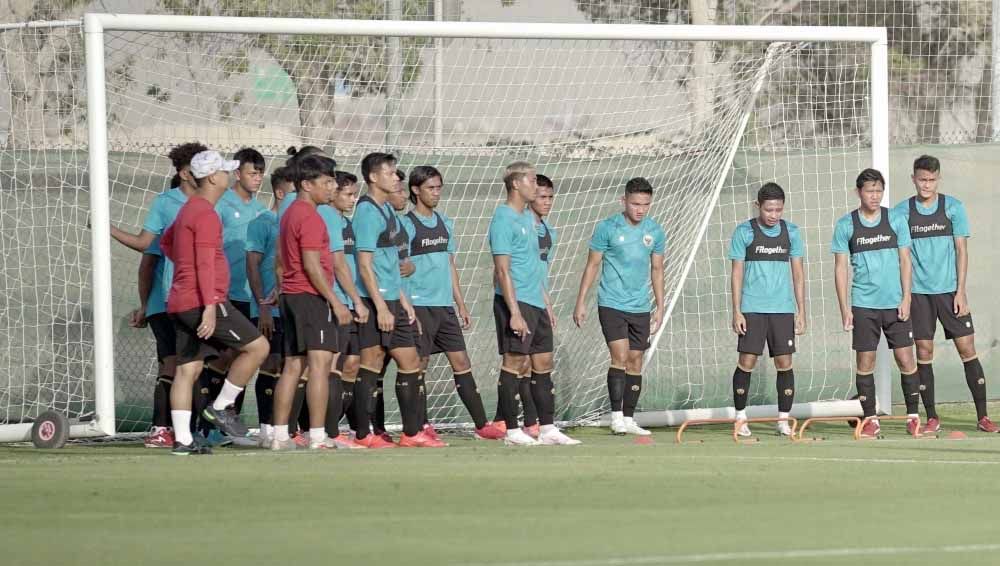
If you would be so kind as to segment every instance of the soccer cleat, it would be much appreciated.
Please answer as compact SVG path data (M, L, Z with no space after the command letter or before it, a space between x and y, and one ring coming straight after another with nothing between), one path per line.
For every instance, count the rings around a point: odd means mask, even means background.
M385 430L373 429L373 435L378 436L386 442L390 443L394 443L394 440L391 435L386 432Z
M440 437L433 426L429 423L425 423L423 427L422 432L433 439L439 441L441 441Z
M353 450L364 449L366 447L356 442L350 435L343 433L335 437L328 437L326 443L329 448L334 448L340 450Z
M793 433L788 421L778 421L776 425L776 431L779 436L792 436Z
M504 441L505 445L510 446L533 446L540 443L520 429L506 430Z
M1000 428L990 420L988 416L984 416L983 418L979 420L977 425L977 429L983 432L992 433L996 433L1000 432Z
M222 432L231 437L245 437L249 435L249 430L236 413L233 406L231 405L222 410L216 410L210 405L203 410L202 416L205 420L219 428Z
M878 421L873 419L874 420L870 420L865 424L860 433L859 438L868 439L874 439L878 437L880 433L880 425Z
M411 436L406 435L405 433L401 435L399 442L399 447L424 448L441 448L449 446L447 444L437 439L433 438L422 430L415 435Z
M144 446L147 448L172 448L175 443L175 438L172 429L168 427L153 427L149 434L144 438Z
M737 435L741 437L749 437L753 435L747 423L743 421L737 430Z
M365 448L370 449L397 448L396 444L387 441L379 435L370 434L363 438L355 440L357 444Z
M296 444L292 438L284 440L280 440L276 437L274 437L269 448L273 451L295 451L301 448Z
M577 445L582 444L582 442L569 437L556 428L554 428L544 433L540 434L538 442L543 445Z
M911 418L907 420L907 433L911 435L918 435L921 433L920 422L919 418Z
M498 420L487 424L491 424L495 428L506 434L507 430L506 422L502 420Z
M196 441L193 441L189 444L182 444L178 442L174 442L171 454L177 456L200 455L208 455L212 453L211 447L203 446Z
M270 448L272 440L272 436L261 432L257 438L257 447L265 449Z
M303 434L299 431L298 431L290 437L292 441L298 448L309 448L309 439Z
M226 437L233 446L244 447L254 447L258 446L258 440L251 436L247 436L243 437Z
M327 437L322 440L318 441L314 441L310 440L308 443L308 450L331 450L335 448L328 445L327 442L330 439Z
M928 418L928 419L924 426L923 433L927 434L930 433L936 433L940 432L940 423L937 417Z
M624 420L625 430L626 434L630 434L638 436L650 436L651 432L642 428L635 422L634 418L630 417L626 417Z
M539 436L540 432L540 428L538 424L527 426L523 427L523 431L529 436L537 440Z
M233 443L232 438L223 434L217 429L213 428L208 433L207 437L203 437L203 444L212 447L218 447L227 446Z
M619 413L612 413L610 428L613 435L623 435L627 434L627 428L625 424L625 420L623 416Z
M473 437L480 440L499 440L505 437L506 433L489 423L476 430Z

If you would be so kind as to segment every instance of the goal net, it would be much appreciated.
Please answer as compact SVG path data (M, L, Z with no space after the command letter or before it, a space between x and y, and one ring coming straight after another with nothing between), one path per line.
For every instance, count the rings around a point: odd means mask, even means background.
M108 433L110 418L119 432L148 428L156 360L151 332L129 327L127 314L138 305L136 278L139 255L108 239L108 223L138 233L152 198L169 188L174 172L165 156L173 145L196 140L227 154L252 146L268 157L268 173L282 164L287 146L319 145L356 175L364 153L386 149L399 155L401 169L434 164L446 177L440 209L455 220L459 273L474 322L466 337L476 377L489 412L495 400L499 362L491 310L493 289L486 230L494 208L504 200L501 172L509 161L528 160L555 182L555 205L547 221L558 233L551 269L550 290L558 320L555 343L558 420L590 423L608 411L605 384L608 356L595 314L578 330L571 315L593 228L599 220L620 211L619 197L628 178L646 176L656 189L651 213L668 234L664 278L670 315L649 353L641 409L652 422L674 422L684 410L728 407L736 349L730 322L728 239L734 227L753 214L752 202L761 183L775 180L787 190L786 219L799 225L805 238L809 332L800 340L796 362L798 410L848 412L854 387L849 337L840 329L829 247L834 220L852 207L852 181L862 167L887 165L884 44L877 29L360 22L113 15L88 18L88 25L0 30L5 140L0 153L0 421L0 440L24 436L25 425L41 411L55 407L79 423L75 434ZM432 422L461 425L468 422L443 357L434 360L426 378ZM774 404L773 367L760 362L752 383L751 404ZM247 421L254 423L254 403L246 403ZM257 198L271 202L268 182ZM398 418L389 394L390 421Z

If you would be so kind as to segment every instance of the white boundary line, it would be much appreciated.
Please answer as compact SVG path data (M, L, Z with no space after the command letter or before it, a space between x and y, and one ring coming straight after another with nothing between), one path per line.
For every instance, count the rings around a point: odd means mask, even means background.
M494 563L471 563L467 566L625 566L655 564L678 564L799 559L890 556L936 553L953 554L986 552L1000 550L1000 544L973 544L971 545L958 545L911 547L841 548L823 549L806 549L783 551L773 551L714 553L679 555L640 556L617 558Z

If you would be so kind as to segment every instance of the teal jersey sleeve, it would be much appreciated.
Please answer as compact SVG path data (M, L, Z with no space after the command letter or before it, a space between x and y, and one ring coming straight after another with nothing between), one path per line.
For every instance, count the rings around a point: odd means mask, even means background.
M330 252L343 251L345 246L343 239L343 230L346 224L342 216L337 210L327 205L317 206L317 211L323 219L326 226L330 242Z
M446 227L448 231L449 235L449 241L447 249L448 253L453 254L457 254L457 239L455 235L454 220L442 214L442 218L444 218Z
M840 218L835 225L832 242L832 252L836 254L850 254L850 250L849 243L853 233L853 226L850 213Z
M610 238L609 234L608 221L605 220L598 223L594 230L589 244L589 248L594 251L602 253L607 252L610 246Z
M654 241L652 253L658 255L664 255L665 253L667 240L665 232L658 223L654 223L655 228L654 235Z
M278 232L277 215L271 211L254 219L247 228L246 252L258 253L262 255L259 267L264 296L270 295L274 290L277 284L276 269L277 236ZM255 300L251 300L251 318L259 316L259 308ZM272 316L280 316L280 310L276 307L271 307Z
M796 225L786 222L788 229L791 246L790 253L791 258L800 258L805 256L805 247L803 238L802 238L800 229Z
M147 231L155 235L161 235L172 222L176 215L177 210L169 210L170 206L167 194L161 193L155 197L150 206L143 224L143 230Z
M897 248L911 247L912 243L909 225L908 214L904 215L893 209L889 209L889 214L890 224L897 237Z
M551 265L553 262L557 247L558 241L558 231L550 225L549 226L550 237L552 242L548 255L548 265Z
M520 223L514 222L512 218L507 218L509 215L498 210L489 227L488 235L491 252L492 255L512 255L515 249L518 240L515 236L516 232L521 227Z
M366 201L358 203L353 219L353 224L355 235L357 250L362 251L372 252L376 251L379 235L386 230L386 221L378 209L372 204Z
M730 240L729 253L729 259L732 260L744 261L746 257L746 249L753 240L753 234L751 226L748 222L742 222L735 228Z
M953 237L971 237L971 232L970 225L965 206L962 202L955 198L950 196L946 196L946 214L952 222L953 230Z

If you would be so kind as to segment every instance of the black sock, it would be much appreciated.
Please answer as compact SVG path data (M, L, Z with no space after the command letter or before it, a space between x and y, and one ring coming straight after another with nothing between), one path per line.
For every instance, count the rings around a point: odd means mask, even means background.
M403 433L409 436L414 436L422 430L423 424L420 420L420 413L419 372L405 373L397 370L395 386L395 391L403 424Z
M518 389L523 415L523 422L525 427L529 427L538 424L538 409L536 405L532 391L531 380L529 377L523 377L517 380Z
M356 435L358 439L364 439L370 432L370 416L374 409L377 392L378 373L365 368L361 366L355 384L354 413Z
M159 376L156 381L154 388L152 425L159 427L172 427L172 422L170 408L170 392L173 381L172 377L168 376Z
M905 407L908 415L916 414L919 412L920 396L919 388L920 386L920 378L919 373L915 372L909 375L901 374L901 386L904 398Z
M518 426L517 416L519 411L518 390L517 375L502 368L501 369L498 384L498 403L501 405L503 421L504 420L508 430L515 430Z
M419 403L418 401L419 417L421 427L429 423L428 408L428 400L426 388L425 372L421 371L418 377L418 393Z
M301 417L302 413L309 410L305 407L306 385L307 381L300 378L296 385L296 389L294 395L291 410L288 421L289 431L289 435L294 435L300 428ZM306 430L309 430L307 425Z
M623 409L623 401L626 387L625 383L626 379L624 369L613 367L609 367L607 374L607 384L611 410L613 412L621 412Z
M276 377L262 374L258 374L255 384L255 392L258 410L259 424L273 424L273 392L276 381Z
M876 411L876 403L875 380L873 374L861 375L863 374L856 374L856 386L858 394L858 399L862 407L864 417L874 416Z
M778 400L778 411L784 413L790 413L794 399L794 374L792 369L777 371L776 385Z
M974 401L977 413L977 420L987 416L987 406L986 408L987 396L986 383L984 371L978 358L963 362L967 384Z
M234 409L237 414L241 414L244 402L245 401L246 389L244 388L237 396L234 402Z
M383 377L379 377L376 383L375 397L371 415L372 427L374 431L380 434L385 432L385 414L384 391L384 381ZM398 379L398 370L397 372L397 381Z
M531 384L531 394L534 400L538 414L538 421L541 426L550 425L554 424L555 403L555 393L554 386L551 376L551 372L539 373L533 371L530 378Z
M922 399L928 419L933 418L939 418L936 412L935 399L935 388L933 367L931 363L918 363L918 370L920 395Z
M486 413L471 370L463 373L453 375L457 393L470 415L474 423L476 429L482 428L486 423Z
M355 396L356 381L347 381L342 379L342 389L343 393L342 406L342 414L345 415L351 430L356 430L356 422L353 409Z
M746 371L739 367L734 370L733 379L733 394L734 406L737 411L745 410L747 403L751 378L751 373Z
M191 429L201 431L206 437L215 426L205 420L200 418L201 412L210 404L211 400L216 398L221 390L225 377L224 375L205 365L196 383L193 414L199 415L198 426Z
M501 398L498 395L496 410L495 414L494 421L501 421L505 419L503 415Z
M630 374L626 373L626 378L623 405L623 415L626 417L633 417L640 397L642 384L642 376L637 374Z
M343 385L339 375L331 373L329 377L327 412L325 424L325 429L328 436L335 439L339 434L339 424L342 417L343 407Z

